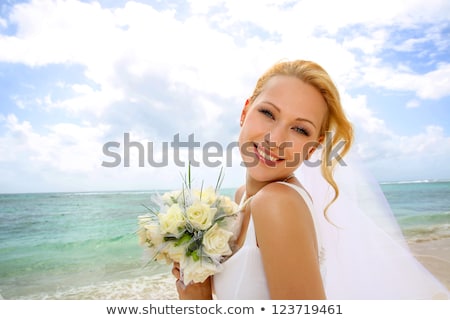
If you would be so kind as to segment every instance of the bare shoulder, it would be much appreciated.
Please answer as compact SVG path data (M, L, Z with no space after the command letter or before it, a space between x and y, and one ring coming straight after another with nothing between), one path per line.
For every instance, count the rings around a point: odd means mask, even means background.
M307 230L307 234L314 230L314 223L308 207L302 196L294 189L284 184L276 183L271 183L262 188L253 198L251 202L251 210L257 233L261 237L271 237L276 234L294 232L296 233L300 230ZM316 236L311 233L311 236Z
M236 191L235 194L235 202L239 204L241 200L245 190L245 185L240 186Z
M289 209L288 212L297 211L295 209L307 209L307 206L303 198L296 190L291 187L281 183L270 183L263 188L253 197L251 205L253 210L254 209L266 208L268 210L262 210L265 212L276 212L282 210L286 212L285 209ZM260 212L260 210L256 210L256 212Z

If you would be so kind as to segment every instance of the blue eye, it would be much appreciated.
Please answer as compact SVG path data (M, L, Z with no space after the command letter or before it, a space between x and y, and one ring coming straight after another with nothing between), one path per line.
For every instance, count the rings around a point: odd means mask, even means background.
M272 119L274 119L273 113L270 111L266 109L262 108L258 110L260 111L259 112Z
M310 135L308 130L305 129L301 127L294 127L293 129L298 133L299 133L308 137Z

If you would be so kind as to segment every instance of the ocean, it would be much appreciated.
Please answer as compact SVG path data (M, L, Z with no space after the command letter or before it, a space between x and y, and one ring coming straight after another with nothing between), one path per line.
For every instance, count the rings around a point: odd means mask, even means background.
M121 192L0 194L0 298L9 299L176 299L174 280L170 275L170 267L154 263L147 264L149 258L139 244L135 233L137 228L137 216L148 213L146 206L151 206L151 198L158 191L131 191ZM413 242L429 241L450 237L450 182L417 182L380 184L408 241ZM234 189L223 189L222 193L230 196L234 193ZM166 289L173 286L173 292Z

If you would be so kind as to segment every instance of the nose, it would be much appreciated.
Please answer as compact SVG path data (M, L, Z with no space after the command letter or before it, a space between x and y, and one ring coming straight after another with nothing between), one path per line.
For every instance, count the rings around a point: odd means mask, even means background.
M282 146L284 146L287 139L287 134L285 129L281 126L273 126L269 132L264 136L264 140L267 145L266 147L270 149L279 148Z

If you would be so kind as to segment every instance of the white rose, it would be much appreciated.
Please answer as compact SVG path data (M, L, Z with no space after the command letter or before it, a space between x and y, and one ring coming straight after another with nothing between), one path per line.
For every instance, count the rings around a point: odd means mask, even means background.
M165 251L155 247L153 247L149 249L150 256L154 259L153 260L162 264L171 264L172 262L172 260L170 259Z
M216 208L212 208L208 205L200 201L196 201L186 210L187 217L190 222L195 229L201 230L205 230L209 228L212 224L215 214L217 210Z
M216 201L217 197L217 195L214 189L215 188L210 187L200 190L194 190L193 192L197 199L206 204L211 205Z
M177 191L172 191L164 193L162 197L162 199L165 205L170 206L176 203L178 203L181 197L182 193L180 190L175 190Z
M224 196L219 196L219 200L218 205L224 212L226 215L230 215L235 214L238 212L239 208L237 204L228 197Z
M182 277L183 281L186 285L192 282L196 283L200 283L205 281L208 277L215 274L219 269L215 264L202 260L195 261L191 258L185 260L186 263L180 264L182 272Z
M233 234L232 232L226 230L221 228L215 223L204 235L203 240L204 249L205 253L213 256L215 255L226 256L231 254L232 252L229 245L229 241Z
M141 245L145 245L143 244L147 243L147 233L145 228L144 227L140 227L137 232L139 243Z
M143 215L138 217L139 228L137 232L137 233L139 240L139 244L142 245L146 243L149 239L147 236L147 232L146 227L149 223L153 222L152 221L151 217L147 215Z
M167 245L164 249L164 250L169 258L174 261L177 262L183 263L185 258L186 258L186 247L187 243L179 245L176 246L174 242L171 242L167 244Z
M160 229L159 225L155 224L149 224L144 227L146 231L146 236L154 246L159 246L163 241L163 236Z
M236 240L240 233L242 222L242 215L243 214L239 213L236 215L228 216L224 219L219 222L220 227L233 233L233 234L230 240L231 244L230 243L231 246L235 245Z
M159 214L159 219L161 232L176 235L180 234L183 230L185 225L185 218L181 209L177 204L172 204L168 210L166 214Z
M152 221L152 217L149 215L140 215L142 216L138 216L138 219L139 225L144 225Z

